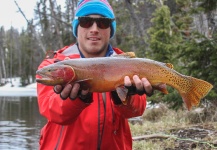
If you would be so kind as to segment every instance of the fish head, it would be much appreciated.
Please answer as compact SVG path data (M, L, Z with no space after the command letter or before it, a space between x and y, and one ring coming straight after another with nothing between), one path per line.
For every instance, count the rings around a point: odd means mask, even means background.
M59 65L53 64L44 67L36 71L36 75L37 74L39 78L36 79L36 82L46 85L54 86L57 85L67 85L65 84L70 83L74 81L75 81L76 77L75 71L74 70L71 66L67 65Z

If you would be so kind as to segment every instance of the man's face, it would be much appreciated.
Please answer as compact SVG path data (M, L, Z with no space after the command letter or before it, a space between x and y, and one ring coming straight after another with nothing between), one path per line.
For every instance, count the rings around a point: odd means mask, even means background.
M94 23L91 27L87 28L84 28L79 25L78 24L77 35L77 39L79 46L80 51L82 52L85 57L101 57L105 56L108 46L109 42L111 29L110 27L106 29L102 29L97 26L96 22L94 22ZM99 18L102 16L98 15L89 15L89 17L95 18Z

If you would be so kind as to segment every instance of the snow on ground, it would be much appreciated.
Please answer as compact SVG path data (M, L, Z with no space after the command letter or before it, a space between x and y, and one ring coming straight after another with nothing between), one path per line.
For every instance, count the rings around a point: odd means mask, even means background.
M37 84L35 83L31 83L33 84L30 84L24 87L29 88L35 88L36 90Z
M31 88L19 87L0 87L0 96L21 96L19 97L24 96L33 96L33 97L37 96L36 89L32 88L31 90Z
M0 96L37 96L36 91L36 83L31 83L33 84L28 85L25 87L21 87L20 78L18 77L10 79L8 79L6 80L10 82L8 83L7 83L3 86L0 87Z
M2 79L2 83L3 82L7 81L9 83L7 83L1 87L20 87L21 86L20 77L14 77L16 78L6 79Z

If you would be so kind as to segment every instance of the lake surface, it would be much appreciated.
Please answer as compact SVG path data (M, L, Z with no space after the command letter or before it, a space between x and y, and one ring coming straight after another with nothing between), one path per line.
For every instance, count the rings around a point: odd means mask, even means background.
M23 97L12 97L9 96L5 97L0 97L0 150L10 150L8 149L17 150L37 150L39 146L38 147L38 143L40 135L40 130L44 125L46 123L46 119L39 114L38 106L37 101L37 97L33 96L33 97L29 96Z

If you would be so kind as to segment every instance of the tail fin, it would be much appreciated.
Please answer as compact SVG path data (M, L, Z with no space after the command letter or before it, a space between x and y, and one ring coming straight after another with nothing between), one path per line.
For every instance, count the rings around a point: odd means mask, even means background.
M191 106L198 106L199 103L201 99L205 97L213 87L214 86L209 83L203 80L192 77L189 77L190 83L191 83L191 87L186 91L182 92L179 91L182 98L186 105L188 110L189 110L193 107Z

